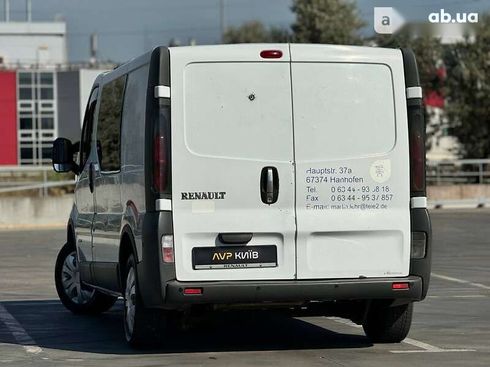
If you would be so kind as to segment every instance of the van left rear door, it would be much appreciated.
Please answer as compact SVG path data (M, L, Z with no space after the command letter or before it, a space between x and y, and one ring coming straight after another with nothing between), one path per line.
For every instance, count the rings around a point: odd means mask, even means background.
M237 45L170 49L171 60L172 172L172 203L174 232L176 275L180 281L278 279L295 279L295 234L293 145L289 53L286 45ZM267 59L260 56L263 49L274 49L282 51L281 58Z

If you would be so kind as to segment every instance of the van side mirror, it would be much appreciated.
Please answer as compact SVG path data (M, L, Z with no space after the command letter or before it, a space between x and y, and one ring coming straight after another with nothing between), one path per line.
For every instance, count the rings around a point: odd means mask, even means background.
M52 161L54 170L59 173L72 171L76 174L80 173L78 165L74 162L73 156L78 146L72 144L71 141L65 138L58 138L53 142Z

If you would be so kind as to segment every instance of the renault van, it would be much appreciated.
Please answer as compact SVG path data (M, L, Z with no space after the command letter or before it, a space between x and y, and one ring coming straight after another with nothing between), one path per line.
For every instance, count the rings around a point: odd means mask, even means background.
M310 314L343 316L361 325L372 342L401 342L409 332L414 302L424 300L429 286L431 254L431 228L427 207L425 177L425 129L421 89L414 54L409 50L346 46L294 44L251 44L158 48L98 77L93 85L84 118L80 143L58 137L53 146L53 168L58 172L73 171L77 176L73 207L67 226L67 241L58 256L55 272L56 287L62 303L74 313L94 314L108 310L121 295L124 299L124 327L127 341L134 346L165 339L166 326L178 315L200 309L252 306L308 310Z

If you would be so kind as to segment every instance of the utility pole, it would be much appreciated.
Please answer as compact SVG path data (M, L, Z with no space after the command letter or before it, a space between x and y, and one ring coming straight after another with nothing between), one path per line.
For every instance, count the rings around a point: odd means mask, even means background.
M224 37L226 25L225 16L225 0L220 0L220 21L221 39L221 43L224 43Z
M10 20L10 4L9 0L4 0L4 6L5 22L9 22Z
M91 65L95 65L97 62L98 41L98 37L97 33L92 33L90 36L90 63Z
M31 0L26 0L26 18L27 22L31 22L32 20L32 5Z
M143 46L143 53L145 53L149 51L151 46L149 40L148 28L145 24L143 31L143 41L144 39Z

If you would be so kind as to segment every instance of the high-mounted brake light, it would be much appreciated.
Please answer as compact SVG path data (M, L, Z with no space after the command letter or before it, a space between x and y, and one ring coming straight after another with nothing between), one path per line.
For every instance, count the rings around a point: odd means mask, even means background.
M264 50L260 52L260 56L263 58L268 59L277 59L282 57L283 55L282 51L280 50Z

